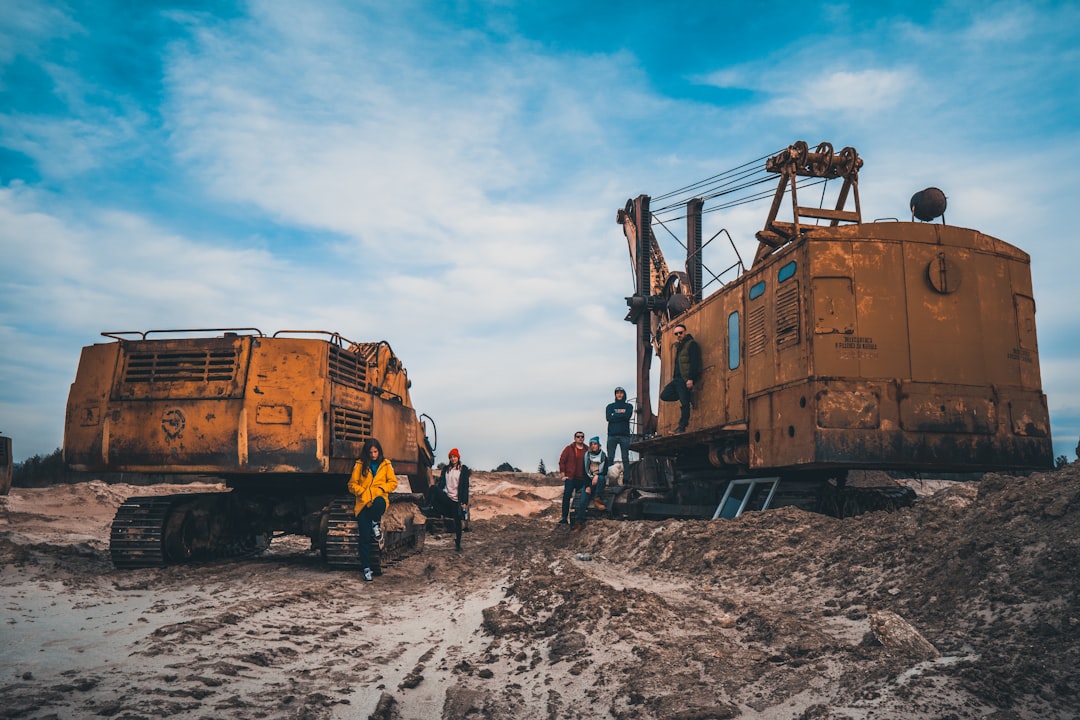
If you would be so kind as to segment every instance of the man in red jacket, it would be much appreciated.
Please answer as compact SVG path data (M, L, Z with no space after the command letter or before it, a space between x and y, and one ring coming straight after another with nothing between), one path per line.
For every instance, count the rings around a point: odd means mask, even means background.
M584 442L584 431L576 431L573 442L564 448L559 458L559 468L564 480L564 488L562 500L562 512L559 524L570 524L569 515L571 500L575 491L584 494L588 483L585 471L584 459L587 449ZM576 518L576 523L572 529L578 531L584 523L584 517Z

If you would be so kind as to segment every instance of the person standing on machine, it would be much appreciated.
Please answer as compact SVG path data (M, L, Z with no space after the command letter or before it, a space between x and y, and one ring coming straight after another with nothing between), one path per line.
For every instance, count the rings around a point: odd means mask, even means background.
M694 386L700 376L702 369L701 349L699 345L683 324L678 324L671 329L676 341L672 348L674 355L674 368L672 380L665 386L660 395L662 401L680 401L681 411L676 433L686 432L689 421Z
M630 425L634 407L626 399L626 391L621 387L616 387L614 391L614 401L606 406L606 417L608 424L606 454L609 460L613 461L616 446L620 448L623 467L623 472L626 473L629 466L629 446L631 439L631 430Z

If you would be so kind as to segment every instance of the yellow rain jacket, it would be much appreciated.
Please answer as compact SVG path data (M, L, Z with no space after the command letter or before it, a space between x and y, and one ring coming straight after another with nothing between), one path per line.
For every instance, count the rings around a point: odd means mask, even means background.
M354 514L358 514L363 509L372 504L375 498L381 496L386 500L387 509L389 505L389 493L393 492L397 486L396 476L389 460L385 458L381 461L376 473L372 475L370 471L370 463L359 459L355 464L348 485L348 490L356 496Z

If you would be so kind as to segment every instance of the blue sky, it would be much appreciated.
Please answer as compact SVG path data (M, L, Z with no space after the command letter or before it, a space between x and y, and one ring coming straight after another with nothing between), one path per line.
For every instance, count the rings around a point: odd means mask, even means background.
M504 461L532 471L541 459L551 468L575 429L604 436L603 409L615 384L634 390L634 335L623 317L632 282L626 248L614 215L630 196L667 192L801 140L855 146L866 161L860 180L864 217L909 217L908 198L930 184L946 190L950 224L972 227L1017 245L1031 254L1043 379L1058 453L1072 458L1080 430L1078 232L1071 213L1080 164L1080 4L1073 2L682 3L532 2L171 2L3 0L0 33L0 431L13 438L17 461L61 446L65 400L82 346L101 341L100 331L200 327L334 330L353 340L388 340L410 370L415 404L438 423L439 455L459 446L465 462L486 470ZM744 258L751 257L768 204L707 216L706 235L728 228ZM726 268L731 259L705 257L708 264Z

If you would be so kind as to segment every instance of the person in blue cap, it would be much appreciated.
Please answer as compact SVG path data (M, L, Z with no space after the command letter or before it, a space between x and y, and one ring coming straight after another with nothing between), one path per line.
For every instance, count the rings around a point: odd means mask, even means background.
M588 481L586 492L582 496L586 499L580 505L578 513L581 524L584 525L585 512L590 496L593 505L599 510L604 511L607 507L601 502L606 485L606 479L610 463L607 455L600 446L600 440L598 436L594 436L590 440L588 449L585 454L584 463L584 471Z

